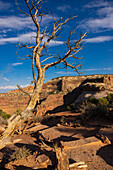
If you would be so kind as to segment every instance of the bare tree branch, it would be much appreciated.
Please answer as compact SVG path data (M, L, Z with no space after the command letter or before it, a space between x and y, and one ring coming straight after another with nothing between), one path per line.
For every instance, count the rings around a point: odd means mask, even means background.
M28 95L29 95L30 99L31 98L31 94L26 91L18 85L16 86L23 92Z
M79 44L85 36L87 34L85 33L80 37L80 39L76 41L78 42L76 42L74 47L73 48L69 48L68 52L65 54L65 56L58 61L54 62L50 64L48 64L45 66L45 70L46 70L51 67L54 66L55 66L60 63L64 61L65 59L69 57L72 52L76 49L79 48Z

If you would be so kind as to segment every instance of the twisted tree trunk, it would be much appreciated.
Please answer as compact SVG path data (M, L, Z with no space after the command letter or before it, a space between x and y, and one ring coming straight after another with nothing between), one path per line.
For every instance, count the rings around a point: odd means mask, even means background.
M36 106L37 102L39 99L39 95L41 91L43 84L44 78L44 74L42 74L42 77L41 75L37 83L36 82L36 86L30 98L29 104L28 105L25 110L20 113L19 115L15 115L11 116L10 121L9 119L8 125L5 131L4 130L2 137L1 135L0 145L0 149L1 149L7 145L7 144L11 144L12 142L11 143L10 139L14 133L19 127L21 124L28 120L28 118L32 116L33 114L34 109Z

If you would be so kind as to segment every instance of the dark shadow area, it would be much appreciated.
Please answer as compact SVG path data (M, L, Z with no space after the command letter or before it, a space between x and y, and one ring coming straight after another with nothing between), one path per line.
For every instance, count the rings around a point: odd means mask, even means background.
M60 115L62 116L53 116L55 115L51 116L45 117L44 118L41 122L41 124L48 125L46 126L52 127L57 125L60 124L64 125L64 123L67 123L69 127L71 122L72 125L73 123L73 127L77 127L76 126L77 121L79 121L81 117L79 116L81 115L75 115L75 113L72 117L72 115L67 116L69 115L65 116Z
M70 92L65 95L64 94L63 100L64 98L64 104L61 106L59 106L54 109L50 111L49 109L46 113L47 115L47 113L52 114L64 111L66 110L66 106L74 102L78 97L81 93L82 91L82 85L89 82L96 83L103 83L104 79L103 77L99 78L95 78L89 79L88 78L81 83L80 85ZM98 88L97 87L94 91L94 94L97 90L98 92ZM60 88L59 91L61 90ZM59 83L61 83L60 81Z
M97 151L97 155L99 155L103 160L104 158L104 161L108 164L113 167L113 146L111 145L107 145L102 147Z
M21 166L14 165L13 168L14 166L15 170L34 170L34 168L33 168L28 167L24 166L19 165ZM46 168L42 168L38 169L40 168L35 168L37 170L54 170L53 167L49 166ZM5 169L3 170L7 170L9 169Z
M50 110L45 113L48 114L46 113L52 114L60 112L66 111L66 109L67 105L68 105L74 102L81 93L82 91L80 87L80 86L76 88L71 92L70 92L65 95L64 96L63 98L64 102L62 103L65 103L61 106L59 106L54 109L50 111Z
M81 83L82 84L89 83L87 82L100 83L104 83L104 77L99 77L101 78L88 78Z
M2 162L1 160L0 166L0 170L5 170L4 166L5 166L6 163L11 162L9 160L10 156L14 151L13 147L12 149L8 147L4 147L4 148L0 150L0 151L3 155Z
M53 142L56 143L60 143L60 141L66 142L71 141L79 140L80 139L75 137L69 136L65 136L61 135L60 137L54 139Z
M79 129L75 128L77 129L72 128L74 129L70 128L58 128L57 130L61 132L69 133L73 133L73 135L71 135L71 137L72 139L74 135L79 134L80 134L85 138L89 137L94 136L98 133L99 129L98 128L92 129L94 130L88 129L81 129L77 128ZM77 138L76 139L77 141Z

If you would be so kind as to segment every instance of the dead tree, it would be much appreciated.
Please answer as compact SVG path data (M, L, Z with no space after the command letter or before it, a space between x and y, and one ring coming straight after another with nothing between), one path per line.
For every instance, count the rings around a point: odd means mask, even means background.
M30 50L31 54L32 55L27 55L28 58L32 59L32 68L33 80L35 87L32 93L31 94L27 92L23 91L24 93L28 94L30 98L29 103L25 110L20 114L16 116L12 116L9 121L9 123L6 129L1 137L0 144L0 148L2 148L8 143L10 143L10 138L23 122L25 122L33 113L33 111L39 98L39 94L41 91L44 81L45 74L46 70L47 70L52 67L56 67L58 64L62 63L64 68L68 67L72 68L74 70L78 73L78 67L82 65L80 64L75 64L75 61L81 59L75 55L81 50L82 50L83 44L82 40L86 35L86 33L83 34L82 31L79 35L79 39L75 41L71 39L73 38L76 33L76 29L70 32L68 36L67 41L65 41L63 45L64 55L60 55L59 53L56 57L56 55L48 54L48 50L49 44L52 41L57 41L61 34L63 26L69 21L75 18L75 16L71 17L66 18L68 19L63 20L63 18L61 18L57 20L54 16L52 12L52 10L49 14L46 10L43 10L43 0L24 0L28 11L28 13L25 12L20 9L18 5L17 6L21 13L25 14L29 19L30 17L36 29L36 44L30 43L28 44L19 42L18 45L19 49L24 48ZM48 32L47 28L46 30L46 26L42 31L41 28L41 22L43 21L43 17L49 16L47 15L51 15L53 19L53 23L51 31ZM22 90L22 89L19 85L18 87ZM34 73L37 72L37 74Z

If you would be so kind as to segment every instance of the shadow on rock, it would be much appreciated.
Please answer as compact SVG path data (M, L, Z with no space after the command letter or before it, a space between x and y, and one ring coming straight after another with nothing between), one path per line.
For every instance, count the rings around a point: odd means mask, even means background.
M113 146L111 145L107 145L102 147L97 151L97 155L101 156L104 160L105 162L111 166L113 166Z

